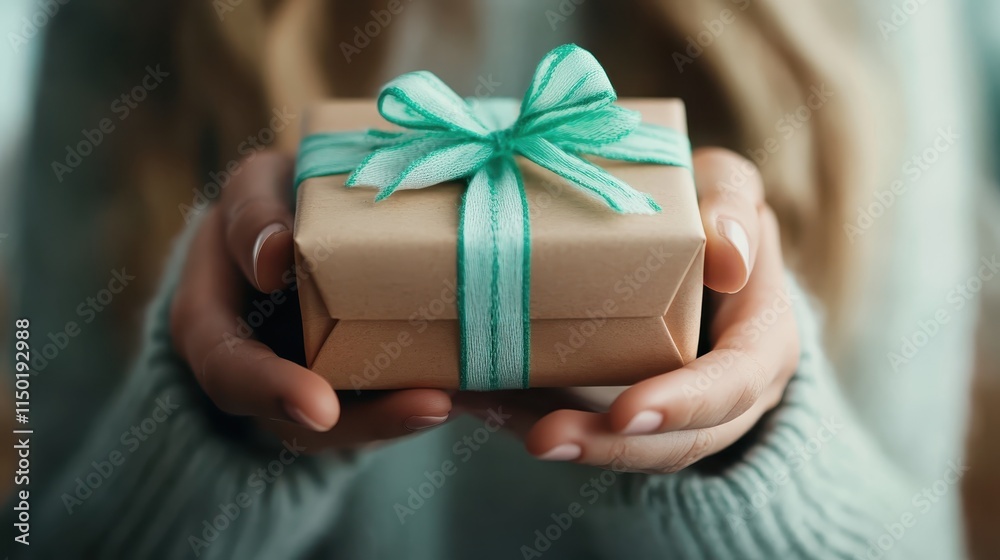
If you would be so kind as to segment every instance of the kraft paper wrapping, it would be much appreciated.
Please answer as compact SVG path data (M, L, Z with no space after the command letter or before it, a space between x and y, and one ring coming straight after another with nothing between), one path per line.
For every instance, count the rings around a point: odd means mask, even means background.
M649 193L664 210L656 215L620 215L555 175L521 158L531 222L531 387L626 385L679 367L695 358L699 331L705 238L690 170L676 167L595 160L599 165L638 190ZM455 296L458 211L463 184L447 183L419 190L401 191L375 204L375 189L344 187L347 175L311 178L299 187L294 236L307 364L338 389L459 388L459 338ZM303 133L392 127L377 113L373 99L327 102L306 112ZM672 99L628 99L619 104L641 112L644 121L686 131L683 102Z

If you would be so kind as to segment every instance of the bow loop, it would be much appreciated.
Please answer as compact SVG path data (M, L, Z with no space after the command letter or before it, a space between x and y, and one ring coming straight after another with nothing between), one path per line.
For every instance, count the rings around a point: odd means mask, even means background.
M515 126L525 135L540 135L568 122L581 118L592 112L600 110L613 104L618 98L604 70L590 52L571 44L556 48L545 56L538 66L522 102L520 116Z
M418 71L402 75L389 82L383 89L378 100L378 110L386 120L405 128L450 133L460 136L484 137L491 131L472 110L468 104L436 76L428 71Z
M596 147L618 142L630 135L638 128L641 122L641 115L637 112L614 105L602 109L585 113L574 119L559 125L540 135L554 144L572 153L584 153L588 150Z

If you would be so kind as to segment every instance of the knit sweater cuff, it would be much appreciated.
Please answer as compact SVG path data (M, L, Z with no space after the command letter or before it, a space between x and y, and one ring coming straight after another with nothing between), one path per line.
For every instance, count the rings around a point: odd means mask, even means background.
M754 430L727 451L673 475L635 475L634 484L624 484L622 499L633 506L640 504L647 527L620 527L624 539L632 531L650 531L671 537L656 551L634 557L680 557L692 559L801 558L915 558L904 539L886 538L887 528L899 523L900 513L911 504L912 493L903 473L886 458L854 419L841 397L831 367L822 354L815 320L804 304L802 297L796 311L803 348L799 368L788 386L782 403L759 423Z

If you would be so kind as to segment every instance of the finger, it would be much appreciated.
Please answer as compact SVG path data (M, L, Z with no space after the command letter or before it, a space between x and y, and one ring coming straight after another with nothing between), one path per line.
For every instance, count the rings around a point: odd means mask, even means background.
M267 345L252 339L243 340L234 335L221 342L208 353L195 373L205 392L221 410L234 415L253 416L292 421L315 431L324 432L336 424L341 414L339 402L329 383L313 372L293 362L280 358Z
M619 472L641 472L659 474L676 472L725 449L743 437L760 419L768 409L762 404L757 404L743 415L721 426L652 435L636 436L622 435L609 429L606 419L601 414L567 410L556 412L542 419L529 434L526 440L527 450L541 460L568 461L606 468Z
M699 206L706 235L705 272L705 285L718 292L731 293L739 291L746 283L754 266L759 242L758 208L764 201L763 183L755 166L748 160L730 151L718 148L704 148L695 151L693 158L694 175L699 194Z
M290 194L294 162L290 156L276 152L263 152L246 161L240 173L234 177L221 200L226 243L229 253L249 283L259 290L267 292L283 288L288 278L286 271L290 270L293 263L292 215Z
M609 416L612 427L621 433L634 435L712 427L729 421L741 415L762 398L773 383L783 387L794 370L798 355L797 333L791 299L786 287L776 222L770 212L763 212L762 219L763 241L754 275L741 292L724 298L709 329L714 343L712 351L681 368L640 382L626 390L611 406ZM779 393L764 404L774 406L780 397Z
M171 309L171 334L176 349L191 367L204 390L220 409L230 413L291 420L315 430L328 430L337 420L339 413L337 398L329 384L316 374L292 362L279 358L265 345L248 337L253 333L241 332L239 318L243 312L244 290L232 288L245 285L240 272L226 255L225 243L221 234L222 218L217 208L212 208L206 216L193 241Z
M441 425L451 417L452 403L447 392L431 389L410 389L375 393L359 400L345 400L340 420L334 428L324 433L311 432L286 423L272 422L267 426L284 438L297 438L300 443L312 451L318 451L323 449L351 447L405 436Z

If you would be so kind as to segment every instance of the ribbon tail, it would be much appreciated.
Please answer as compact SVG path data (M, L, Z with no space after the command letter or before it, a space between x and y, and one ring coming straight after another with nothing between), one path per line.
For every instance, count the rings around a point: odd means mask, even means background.
M311 178L349 173L353 171L376 149L397 144L401 141L413 136L413 133L399 132L386 132L374 130L358 131L312 134L301 141L296 163L293 196L302 182Z
M608 159L638 163L656 164L680 167L692 169L690 139L678 130L642 122L633 132L614 142L597 145L584 143L560 144L562 148L575 153L592 155Z
M616 212L631 214L654 214L660 211L658 204L648 195L634 189L630 186L599 167L578 156L570 154L543 138L534 138L529 142L523 142L517 147L520 153L537 164L557 174L602 200Z
M527 202L520 173L513 158L498 158L488 163L471 178L461 205L458 246L458 308L460 327L461 369L460 381L461 389L479 391L527 388L529 384L530 330L529 300L530 296L530 231Z

